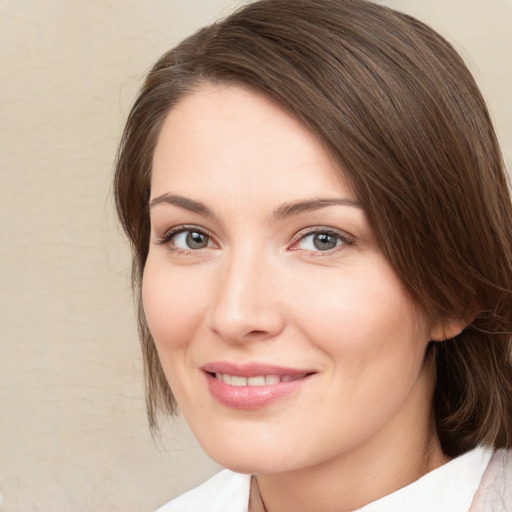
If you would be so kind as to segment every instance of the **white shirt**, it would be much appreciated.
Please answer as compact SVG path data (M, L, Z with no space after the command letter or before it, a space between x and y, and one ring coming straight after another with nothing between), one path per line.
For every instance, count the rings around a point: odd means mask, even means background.
M207 481L174 499L157 510L157 512L247 512L248 508L251 479L251 475L235 473L229 470L223 470L212 477Z
M365 506L357 512L467 512L479 485L480 481L492 455L492 449L476 448L430 472L411 484ZM223 470L202 484L176 498L157 510L157 512L247 512L250 492L251 476Z
M470 506L486 468L492 455L492 449L475 448L428 473L419 479L403 488L396 491L361 508L357 512L417 512L467 512ZM413 503L414 508L410 509Z

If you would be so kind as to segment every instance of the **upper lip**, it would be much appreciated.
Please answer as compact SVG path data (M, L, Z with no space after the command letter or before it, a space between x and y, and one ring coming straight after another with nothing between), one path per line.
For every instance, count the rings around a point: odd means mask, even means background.
M212 362L206 364L201 367L202 370L209 373L217 373L245 377L249 377L275 375L290 375L294 376L305 375L316 372L309 369L300 369L280 366L262 363L245 363L243 364L227 362Z

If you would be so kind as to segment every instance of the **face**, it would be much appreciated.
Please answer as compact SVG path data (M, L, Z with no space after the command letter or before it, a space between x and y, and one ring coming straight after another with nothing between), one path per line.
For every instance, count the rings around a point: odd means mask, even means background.
M151 189L151 242L143 280L143 304L164 371L180 408L206 453L223 465L241 472L266 473L306 468L367 449L400 444L429 421L432 375L424 361L425 349L433 331L429 321L419 312L377 245L364 213L343 175L314 138L301 124L264 97L236 86L208 86L184 98L169 114L161 132L154 155Z

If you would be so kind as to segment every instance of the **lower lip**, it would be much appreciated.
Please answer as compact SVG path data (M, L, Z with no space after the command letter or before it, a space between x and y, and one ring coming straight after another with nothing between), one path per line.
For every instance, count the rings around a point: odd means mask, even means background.
M281 382L275 385L261 386L234 386L224 383L208 373L205 373L207 379L209 390L215 399L224 405L233 408L247 410L252 410L261 408L271 404L297 391L311 376L309 375L303 378L288 382Z

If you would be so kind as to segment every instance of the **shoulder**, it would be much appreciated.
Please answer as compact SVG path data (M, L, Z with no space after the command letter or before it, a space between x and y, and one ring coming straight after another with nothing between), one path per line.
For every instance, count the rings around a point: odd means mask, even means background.
M512 509L512 450L499 449L495 452L482 478L480 485L469 512L504 512Z
M250 484L250 475L239 474L228 470L223 470L198 486L172 500L157 510L159 512L247 512L249 500Z

